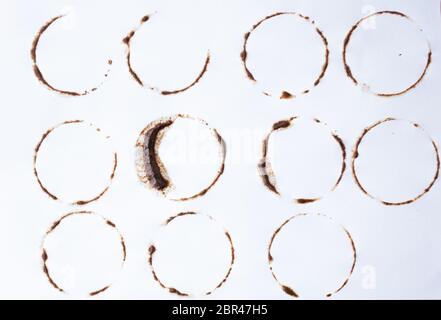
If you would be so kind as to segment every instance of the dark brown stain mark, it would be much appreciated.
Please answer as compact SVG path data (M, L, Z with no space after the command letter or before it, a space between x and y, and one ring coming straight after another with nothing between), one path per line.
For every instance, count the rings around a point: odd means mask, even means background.
M183 296L184 297L189 296L189 294L181 292L178 290L174 288L168 288L169 292L173 294L175 294L179 296Z
M299 297L297 293L294 290L287 286L283 285L281 285L282 290L289 295L294 297L297 298Z
M38 65L37 58L37 51L39 42L42 36L53 23L62 18L66 15L60 15L53 18L44 24L37 33L33 40L30 52L33 66L33 70L35 75L40 82L49 89L60 94L68 96L83 96L95 91L104 83L102 82L97 86L86 90L82 92L71 91L67 90L59 89L50 84L45 78ZM107 78L110 72L110 68L105 72L104 78ZM110 58L108 61L108 65L111 66L113 62Z
M290 93L286 91L283 91L280 97L280 99L285 100L294 98L294 96Z
M115 176L117 167L118 165L118 159L116 151L114 154L114 164L111 175L110 174L110 179L113 180ZM110 137L105 137L108 138Z
M230 234L228 231L223 232L229 241L231 250L231 260L229 268L223 279L222 279L216 287L216 288L211 291L206 293L206 295L211 295L214 291L218 289L226 283L232 271L234 263L235 263L235 251L231 235Z
M151 187L161 192L164 192L171 187L171 183L168 177L167 172L157 152L157 150L164 134L165 130L169 129L175 120L173 119L165 119L153 124L151 127L147 127L141 135L144 137L144 142L142 146L143 152L143 160L144 164L143 173L147 179Z
M182 212L178 214L167 219L165 223L165 225L167 225L171 223L171 222L177 218L190 215L196 215L196 213L194 212Z
M360 145L364 138L370 131L384 123L399 120L394 118L389 117L374 124L364 129L362 134L358 139L354 147L352 158L352 174L357 185L363 193L373 199L378 201L383 204L387 206L400 206L410 204L417 201L429 192L439 178L441 163L439 152L439 150L434 140L428 135L427 135L431 141L435 152L436 158L436 170L433 178L429 185L425 189L421 194L412 199L400 202L389 202L378 199L369 193L363 186L357 175L355 166L356 166L355 162L359 156L359 149ZM414 126L423 130L420 125L413 123Z
M101 218L108 225L114 229L119 235L123 253L122 267L126 259L126 248L125 241L121 233L113 222L105 218L90 211L77 211L66 214L59 219L53 223L46 233L42 245L42 254L41 256L43 264L43 271L47 278L49 282L54 288L63 293L66 293L66 291L58 286L51 276L47 263L48 259L49 259L47 251L44 246L45 241L47 236L53 232L65 219L74 215L95 215ZM107 290L110 286L109 284L103 288L89 293L90 296L94 296L99 294Z
M272 128L272 131L276 131L282 129L284 129L290 127L294 118L291 118L287 120L282 120L275 123Z
M123 42L126 46L126 61L129 71L129 72L134 79L141 87L146 87L140 76L135 70L132 65L131 60L131 42L136 33L143 25L151 19L151 15L145 15L140 21L139 25L128 33L126 37L123 38ZM148 86L149 90L158 91L160 94L165 96L178 94L184 92L188 90L197 84L207 72L211 57L210 56L210 52L208 52L206 57L205 62L201 70L193 82L183 88L172 90L164 90L157 88L153 86Z
M110 286L106 286L101 289L94 291L90 293L89 292L89 296L95 296L105 291L110 288Z
M50 274L47 265L48 255L45 249L43 249L42 252L43 267L43 271L47 279L52 286L59 291L63 293L64 293L64 290L62 289L55 283Z
M340 175L337 181L332 190L334 190L337 188L341 181L343 177L346 170L346 158L347 156L346 147L343 141L337 134L333 133L332 135L339 145L341 149L342 155L342 166Z
M357 259L357 252L356 248L355 243L352 236L348 230L345 227L341 226L349 239L351 244L353 255L353 261L349 274L345 280L339 288L332 293L328 293L326 296L326 297L330 297L335 294L341 291L347 284L355 269L355 267Z
M114 228L116 227L114 223L112 221L108 220L105 222L110 226Z
M345 38L343 48L343 62L346 74L354 83L356 85L360 84L354 75L350 66L347 60L347 50L351 39L356 29L365 21L373 16L384 15L388 14L398 16L412 21L408 16L400 12L396 11L381 11L369 15L359 20L356 24L352 26L349 32ZM421 82L425 76L432 61L432 53L431 46L428 40L429 51L427 57L427 61L424 69L422 73L417 81L407 88L399 92L393 93L383 93L371 92L375 95L381 97L390 97L399 96L404 94L412 90L418 86Z
M317 79L314 81L313 86L314 87L318 86L324 77L328 68L329 64L329 54L330 56L328 41L324 34L320 29L315 26L315 21L311 20L310 17L294 12L278 12L271 15L267 16L255 24L251 29L251 30L245 33L243 46L240 55L244 68L246 74L249 79L254 82L258 82L255 77L249 68L247 64L247 60L249 55L247 50L247 46L249 39L250 35L263 23L268 20L278 16L285 15L292 15L297 16L303 19L311 24L314 28L320 37L324 45L325 49L325 61L322 67L321 72ZM280 99L290 99L295 98L295 95L284 90L280 96ZM300 93L302 94L306 94L310 92L310 89L307 89ZM266 95L271 96L267 92Z
M221 147L221 152L222 162L220 167L216 175L213 180L209 185L209 186L204 189L198 193L190 197L180 198L181 199L176 199L176 201L187 201L195 199L203 196L218 182L220 178L223 174L225 170L226 155L227 151L226 144L224 140L221 135L220 135L216 129L212 129L213 132L218 142Z
M154 245L150 245L148 249L148 262L154 279L162 288L167 289L170 293L175 294L179 296L189 296L189 294L180 291L175 288L171 287L167 287L164 283L163 284L157 275L153 265L153 259L154 255L157 251L157 249Z
M289 128L297 117L291 117L290 119L278 121L272 126L272 130L265 138L263 142L262 151L262 157L258 165L259 172L262 180L265 186L271 191L279 195L280 194L276 186L276 179L272 171L270 162L268 158L268 149L269 139L274 132L280 130ZM336 183L331 190L332 192L337 188L341 181L343 177L346 170L346 148L344 143L342 139L336 134L332 132L332 136L338 144L341 149L342 155L342 165L341 172L338 178ZM322 198L306 198L294 199L299 204L306 204L314 202L319 200ZM322 121L314 117L313 121L318 124L322 124Z
M315 80L314 85L314 87L318 86L324 77L328 68L329 64L329 56L330 54L328 42L327 38L325 37L323 33L320 29L316 28L317 33L319 34L324 44L325 48L325 61L322 67L321 73L320 73L319 77Z
M33 164L33 172L38 184L43 192L48 195L51 199L56 200L61 200L55 195L46 188L40 178L38 174L37 168L36 164L37 164L38 153L43 143L52 132L56 129L64 125L85 123L83 120L69 120L61 123L49 129L44 133L34 149ZM114 153L114 165L112 171L110 175L110 181L108 186L99 194L91 199L87 200L81 200L75 201L70 204L77 205L81 205L79 206L85 205L98 200L109 190L110 185L113 180L115 176L116 171L118 162L116 153ZM98 128L96 128L97 133L102 131Z
M154 279L162 288L167 289L170 293L175 294L179 296L191 296L191 294L180 291L173 287L167 287L158 277L153 265L153 255L157 252L157 248L155 245L151 244L148 249L148 262ZM224 230L224 233L228 240L230 245L231 259L230 265L224 277L213 290L206 292L205 295L210 295L216 290L223 286L229 277L232 271L235 260L235 251L232 238L230 234L227 230ZM178 218L184 217L190 215L197 215L200 213L192 212L182 212L166 220L163 226L167 226L171 222ZM214 220L211 216L208 216L209 219Z
M322 198L309 198L311 199L305 198L302 198L294 200L299 204L307 204L315 202L320 200Z
M163 136L166 130L170 128L176 119L181 118L185 118L199 121L208 126L207 122L184 115L180 114L175 116L161 119L147 126L141 133L136 146L140 151L142 148L141 156L139 160L140 164L137 165L138 176L142 182L161 193L165 196L173 186L172 182L168 176L167 171L160 158L157 152ZM221 155L222 159L220 167L212 182L204 189L196 194L189 197L180 198L171 200L178 201L188 201L205 195L218 181L224 172L225 168L226 154L226 143L216 129L210 128L221 148Z
M141 23L143 23L147 22L150 18L150 17L151 16L147 15L145 16L141 19Z
M80 200L73 202L74 205L83 206L88 204L92 202L94 202L101 198L109 189L108 185L101 193L94 197L90 199L86 200Z
M208 70L208 66L210 62L210 53L207 53L207 56L203 67L201 71L193 82L189 85L181 89L170 91L161 91L161 94L164 95L172 95L184 92L185 91L186 91L197 84Z
M277 190L275 177L273 172L271 168L271 164L268 158L268 148L269 140L272 134L276 131L288 128L292 125L292 121L296 119L296 117L291 117L291 118L284 120L279 121L273 124L271 132L267 135L263 141L262 146L262 157L258 165L259 174L264 184L269 190L278 195L280 195L279 191Z
M292 289L292 288L281 283L277 277L273 269L272 265L274 261L274 258L271 253L271 250L275 239L282 229L290 222L299 217L306 216L310 214L301 213L290 218L283 222L281 226L276 229L271 238L268 248L268 255L267 253L269 268L272 275L275 280L285 293L295 298L299 297L298 293ZM357 258L357 253L355 243L352 236L346 228L341 225L339 225L342 229L348 238L351 245L351 249L353 253L353 261L348 275L342 283L343 284L334 291L335 292L325 294L326 297L330 297L335 294L341 291L347 284L355 269ZM321 217L328 219L333 222L333 219L325 215L321 214L317 214L316 216Z

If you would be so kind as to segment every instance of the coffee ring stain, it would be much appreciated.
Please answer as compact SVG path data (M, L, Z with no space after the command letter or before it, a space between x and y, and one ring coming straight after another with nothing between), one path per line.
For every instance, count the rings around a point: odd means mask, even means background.
M38 154L43 143L53 131L60 127L64 125L76 124L80 124L85 122L82 120L69 120L61 123L49 129L44 133L34 149L33 164L33 172L38 184L42 191L52 199L58 201L63 201L53 192L48 190L48 189L41 180L39 176L37 168L37 164ZM115 151L113 154L114 160L114 164L109 180L109 184L96 196L90 199L77 200L69 204L82 206L98 200L107 193L113 180L115 176L118 163L117 153ZM101 132L100 128L96 128L97 133Z
M43 265L43 271L50 285L62 293L68 293L67 291L59 286L52 277L49 269L47 263L49 256L47 250L44 245L47 237L66 219L72 216L77 215L93 215L101 218L108 226L112 228L118 233L122 250L123 256L121 264L121 268L123 267L126 260L127 253L126 252L126 246L124 238L119 230L113 222L93 212L89 211L75 211L77 212L72 212L65 215L53 223L46 233L43 239L41 248L42 252L41 256ZM110 288L111 284L109 284L102 288L93 291L87 294L90 296L95 296L105 291Z
M378 201L384 205L389 206L400 206L410 204L416 202L430 191L438 179L439 178L441 163L438 146L435 142L425 131L420 125L416 123L412 123L413 126L425 132L427 136L430 140L435 152L436 158L436 168L434 176L432 180L422 193L415 197L414 198L399 202L390 202L379 199L369 193L366 189L362 184L357 174L356 165L356 161L359 156L359 148L364 138L370 131L383 124L388 122L395 121L399 121L399 119L389 117L385 119L380 121L364 129L363 132L357 140L352 154L352 165L351 163L352 174L357 185L362 192L366 195L373 199Z
M360 85L364 88L367 88L372 93L377 96L382 97L390 97L399 96L405 94L410 91L414 89L421 83L427 72L432 62L432 51L430 42L426 39L428 47L427 60L426 64L422 73L415 83L414 83L407 88L401 91L393 93L388 93L374 92L370 89L368 85L364 83L360 83L354 75L352 70L347 60L347 53L349 44L354 33L360 26L363 22L375 16L387 15L391 15L401 17L413 23L413 20L408 16L400 12L396 11L392 11L386 10L373 13L359 20L356 24L352 26L345 38L343 48L343 62L345 71L348 78L352 80L355 85ZM419 28L418 28L421 32L423 31Z
M289 223L295 220L296 218L310 215L311 214L302 213L291 217L284 222L276 229L271 238L268 248L268 255L267 253L269 268L272 275L275 280L285 293L295 298L299 298L299 293L289 286L285 284L281 283L273 269L274 256L270 253L275 239L282 229ZM343 226L339 225L347 237L350 243L352 252L353 260L349 273L345 279L339 287L335 290L326 294L325 297L329 298L334 295L341 291L347 284L355 269L357 258L357 252L356 248L355 243L352 236L348 230ZM316 214L315 216L324 218L334 222L333 219L323 214Z
M155 190L165 197L174 187L173 183L168 175L165 167L159 156L158 151L160 145L163 137L167 130L169 130L177 119L189 119L201 122L208 127L207 123L200 119L196 119L187 115L180 114L169 117L163 118L153 122L143 129L139 136L135 146L137 150L137 156L136 165L138 177L142 183ZM179 201L189 201L205 195L218 181L224 172L225 168L226 154L226 143L216 129L210 128L213 135L220 147L221 151L220 156L222 160L220 167L216 175L210 184L205 188L199 192L188 197L179 198L170 200Z
M148 263L152 273L153 279L163 288L167 290L171 293L183 297L191 297L193 294L180 291L173 287L169 287L164 284L159 278L154 268L153 264L153 260L155 253L159 250L153 243L148 246ZM224 285L228 279L231 273L236 259L235 250L232 238L230 233L224 228L224 233L229 242L230 248L231 259L229 267L225 275L221 281L217 284L215 288L202 294L207 296L212 294L216 290ZM182 218L187 216L202 215L202 214L194 212L183 212L171 217L165 221L163 227L165 227L179 218ZM212 216L206 215L210 220L215 222L215 220Z
M242 51L240 55L245 72L249 80L257 83L257 80L252 72L248 67L247 62L249 55L247 48L248 42L251 35L257 28L265 22L273 18L283 15L292 15L298 17L311 24L319 36L323 43L325 50L324 62L321 69L321 72L312 85L312 87L318 86L324 77L328 68L329 64L329 58L330 54L328 41L324 34L316 25L315 21L309 17L299 13L293 12L277 12L264 18L256 23L251 29L251 30L245 33ZM295 98L298 95L293 93L283 89L278 98L282 100L287 100ZM302 91L300 94L306 94L310 92L311 88ZM267 96L273 96L267 92L262 92Z
M139 24L136 28L132 29L122 40L126 47L126 61L128 68L129 72L135 81L142 87L146 87L151 90L159 93L164 96L175 95L186 91L195 86L203 77L208 70L211 58L210 51L208 51L205 60L204 64L201 70L194 80L188 85L182 88L175 89L171 90L163 90L151 85L146 85L137 71L133 67L131 60L131 42L137 31L146 23L152 18L152 15L146 15L140 19Z
M96 91L104 82L104 80L98 85L92 88L85 90L81 92L75 91L71 91L57 88L48 82L44 76L38 64L37 59L37 53L38 47L40 40L43 35L52 24L61 19L65 17L65 15L60 15L53 18L44 24L39 30L33 40L30 52L31 53L32 65L34 73L38 80L45 86L52 91L56 92L63 95L70 96L83 96L87 95L92 92ZM104 75L104 79L106 79L110 72L110 67L113 63L112 59L108 59L107 63L109 67Z
M281 196L281 194L277 188L276 178L271 166L271 162L268 158L268 152L269 140L274 132L290 128L298 117L291 117L291 118L279 121L273 124L272 129L269 134L267 134L262 144L262 157L258 165L258 171L263 183L269 190L278 195ZM338 144L341 150L342 156L342 162L340 174L336 182L330 191L335 191L342 179L346 170L346 158L347 156L346 147L343 141L336 133L332 132L331 134L333 138ZM309 204L321 200L322 196L317 198L302 198L294 199L294 202L301 204ZM312 120L317 124L326 125L321 120L316 118Z

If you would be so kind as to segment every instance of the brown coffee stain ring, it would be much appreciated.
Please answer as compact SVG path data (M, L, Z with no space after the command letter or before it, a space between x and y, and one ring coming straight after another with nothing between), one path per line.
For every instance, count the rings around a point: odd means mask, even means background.
M274 261L274 258L271 253L271 250L275 239L282 229L289 223L299 217L303 217L311 214L302 213L304 214L298 214L288 219L280 226L276 230L273 234L270 241L268 248L268 258L269 268L272 275L275 280L279 285L285 293L295 298L299 298L299 293L297 292L291 287L281 283L274 271L272 265ZM357 252L356 248L355 243L352 236L348 230L343 226L339 225L348 238L350 243L353 254L353 261L348 275L339 287L335 290L326 294L325 297L329 298L334 295L341 291L347 284L354 271L357 259ZM315 214L315 216L327 219L333 223L336 222L331 218L323 214Z
M49 89L60 94L70 96L84 96L88 94L97 90L104 82L104 80L97 86L90 89L87 89L81 92L73 91L66 90L57 88L49 83L44 76L38 64L37 59L37 53L38 47L40 40L43 35L47 30L54 23L60 19L65 17L65 15L60 15L53 18L44 24L39 30L34 38L31 49L31 56L34 74L41 83ZM110 66L111 66L113 62L110 58L107 62L109 66L109 69L105 72L104 78L107 78L110 72Z
M385 201L374 196L370 194L362 184L358 176L357 177L356 163L355 163L359 156L359 148L364 138L370 131L383 124L388 122L395 121L399 121L399 119L389 117L374 124L364 129L362 134L358 139L355 145L352 156L352 174L357 185L362 192L371 198L378 201L383 204L387 206L398 206L410 204L417 201L430 191L438 179L439 178L441 163L440 159L439 150L435 142L419 124L415 123L409 123L423 131L430 140L435 152L436 158L436 168L434 176L432 180L422 193L415 197L411 199L405 201L397 202L393 202Z
M107 225L115 230L119 234L121 246L123 257L121 264L121 268L122 268L126 260L127 253L125 241L121 233L113 222L107 219L102 216L90 211L75 211L77 212L72 212L65 215L53 223L46 233L43 239L41 248L42 252L41 256L43 265L43 271L49 283L57 290L62 293L67 293L67 291L59 286L51 276L47 263L49 256L46 249L44 245L47 237L66 219L72 216L77 215L93 215L98 217L102 219ZM89 296L95 296L109 289L111 285L109 284L97 290L88 293Z
M48 190L48 189L41 180L38 173L37 166L38 154L43 143L50 134L55 130L63 125L78 124L84 123L84 120L68 120L70 121L65 121L49 129L44 133L36 146L34 150L33 165L33 172L38 184L42 191L46 194L52 199L58 201L63 201L53 192ZM114 164L109 180L109 184L96 196L90 199L77 200L69 204L76 205L85 205L98 200L108 191L113 180L115 176L118 163L117 153L113 152ZM96 128L97 133L102 131L98 128ZM92 123L88 125L93 126ZM108 135L106 138L110 138Z
M242 51L240 55L247 77L252 81L256 83L257 81L255 77L249 68L247 64L248 55L247 46L250 37L253 31L255 31L260 25L269 20L275 17L283 15L292 15L298 17L311 24L311 25L315 30L320 37L323 43L325 50L325 60L321 72L314 82L312 87L318 86L325 75L329 64L329 57L330 53L329 48L328 41L324 34L316 25L314 20L307 16L294 12L278 12L271 15L267 16L255 24L244 36L244 40L243 47ZM279 98L283 100L291 99L296 97L296 94L295 94L286 90L282 90L280 94ZM309 93L311 89L306 89L299 94L305 94ZM267 92L262 92L267 96L273 96Z
M386 15L391 15L401 17L413 23L414 23L412 19L408 16L400 12L396 11L381 11L374 13L367 16L358 21L355 25L353 25L346 37L344 41L343 52L343 62L346 74L352 81L356 85L361 85L366 88L369 88L368 84L360 83L354 75L350 66L347 60L347 50L353 34L363 22L375 16ZM392 93L388 93L374 92L369 89L372 94L382 97L388 97L399 96L404 94L412 90L418 86L421 82L425 76L432 61L432 51L430 42L426 39L428 47L427 60L426 64L422 73L416 82L411 85L407 88L399 92ZM424 30L418 28L421 32Z
M163 288L167 290L171 293L183 297L189 297L193 295L190 293L183 292L173 287L166 286L158 277L153 265L153 260L154 256L158 249L153 243L149 245L148 252L148 263L152 273L153 279ZM230 245L231 253L231 260L230 265L225 275L222 280L218 283L216 287L202 294L207 296L212 294L216 290L223 286L228 279L232 271L235 260L235 251L232 238L229 232L224 228L224 233L227 238ZM203 214L192 212L182 212L178 214L167 219L163 226L165 227L177 219L183 217ZM215 223L215 219L211 216L207 215L203 215L208 218Z
M169 129L177 119L189 119L201 122L205 126L209 127L208 123L203 120L194 118L188 115L179 114L170 117L162 118L151 123L146 127L141 132L135 146L137 153L136 167L138 176L141 182L150 188L155 190L164 196L174 187L172 182L167 173L167 171L159 156L157 151L160 145L165 132ZM179 198L170 200L179 201L189 201L205 195L218 181L224 172L225 168L226 154L226 144L222 137L215 128L210 128L214 137L220 146L221 152L220 156L222 160L220 166L216 175L210 184L205 188L196 194L188 197Z
M276 179L275 175L272 169L271 164L268 158L268 150L269 140L273 133L290 128L298 117L291 117L291 118L279 121L273 124L272 129L269 134L267 134L262 143L262 157L258 164L258 171L263 183L269 190L278 195L281 196L281 195L277 188ZM346 170L346 158L347 156L346 147L343 141L335 132L331 132L331 136L338 144L341 150L342 158L342 162L340 174L336 182L330 191L335 191L342 179ZM322 196L317 198L302 198L294 199L295 202L299 204L309 204L321 200ZM315 117L314 122L318 124L327 125Z
M146 85L142 79L138 72L136 72L132 65L131 58L131 42L137 31L146 23L151 19L152 15L146 15L142 17L137 27L131 30L123 40L123 42L126 46L126 60L129 72L135 81L142 87L146 87L153 91L159 92L160 94L165 96L178 94L184 92L188 90L194 86L200 81L207 71L211 58L210 53L208 50L204 64L201 70L194 80L188 85L182 88L171 90L163 90L151 85Z

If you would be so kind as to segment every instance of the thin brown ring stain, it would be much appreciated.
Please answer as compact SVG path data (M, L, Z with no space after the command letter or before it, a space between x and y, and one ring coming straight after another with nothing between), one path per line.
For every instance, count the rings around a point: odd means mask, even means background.
M194 86L200 81L207 71L209 66L211 57L208 50L205 61L203 66L201 70L193 82L186 86L182 88L171 90L163 90L151 85L146 85L139 74L134 70L131 60L131 42L137 31L146 23L151 19L151 15L145 15L140 21L138 26L130 31L123 40L123 42L126 46L126 61L128 68L129 72L135 81L142 87L146 87L153 91L159 92L160 94L165 96L178 94L184 92L188 90Z
M43 265L43 271L49 283L57 290L62 293L67 293L65 289L61 288L54 280L51 275L47 263L49 256L44 246L46 239L65 219L74 215L93 215L101 218L107 225L115 230L118 234L120 238L120 242L123 255L123 258L121 264L121 268L123 267L126 260L127 254L126 246L124 238L121 233L113 222L93 212L89 211L75 211L77 212L72 212L65 215L53 223L46 233L43 239L41 248L42 252L41 256ZM105 291L110 288L111 284L109 284L102 288L93 291L87 294L90 296L95 296Z
M34 149L33 164L33 172L38 184L42 191L52 199L58 201L63 201L51 191L48 190L48 189L41 180L38 173L37 166L38 154L43 143L52 132L58 128L64 125L77 124L84 123L84 120L68 120L70 121L65 121L51 128L44 133ZM112 154L114 158L114 163L113 168L109 180L109 184L96 196L90 199L77 200L71 203L73 205L78 205L82 206L98 200L107 193L113 180L115 176L118 163L117 153L116 152ZM102 131L98 128L96 128L97 133L98 132Z
M153 243L149 245L148 252L148 263L152 273L153 279L163 288L167 290L171 293L183 297L189 297L193 295L190 293L183 292L173 287L166 286L158 277L153 265L153 258L155 253L156 253L158 249ZM235 261L235 251L232 238L230 233L224 228L224 233L230 245L231 253L231 260L230 265L223 279L219 282L215 288L202 294L207 296L212 294L216 290L223 286L228 279L232 271ZM178 214L167 219L163 226L165 227L177 219L188 216L197 215L202 215L202 214L194 212L182 212ZM214 218L208 215L203 215L208 218L212 221L215 222Z
M285 226L292 221L299 217L307 216L310 214L298 214L286 220L281 226L276 229L271 238L268 248L268 262L270 271L273 277L285 293L295 298L299 298L299 293L292 288L280 282L277 277L273 269L274 258L271 253L272 246L276 237ZM325 297L329 298L334 295L341 291L347 284L355 269L357 258L357 252L356 248L355 243L351 234L346 228L341 225L339 225L348 238L350 243L353 254L353 261L348 275L342 283L337 289L332 292L326 294ZM335 223L333 219L325 215L321 214L317 214L314 216L321 217L327 219L332 222Z
M361 84L354 75L350 66L347 60L347 50L353 34L363 22L375 16L383 15L387 15L387 14L401 17L413 23L413 20L408 16L400 12L396 11L381 11L369 15L365 17L360 20L351 28L344 41L343 50L343 62L346 74L352 81L356 86ZM428 47L427 61L424 69L418 80L407 88L399 92L393 93L388 93L374 92L369 89L372 94L382 97L388 97L399 96L404 94L412 90L418 86L422 81L425 76L432 61L432 51L430 42L426 39ZM363 83L361 85L365 87L370 87ZM422 32L420 28L418 29Z
M329 59L330 53L329 48L328 41L323 32L316 26L315 22L310 17L294 12L278 12L264 18L255 24L244 36L244 41L242 51L240 56L247 76L252 82L257 82L256 78L250 70L247 64L248 55L247 46L250 37L253 31L254 31L262 24L268 20L283 15L292 15L298 17L311 24L312 26L320 37L324 45L325 51L325 60L320 74L314 82L312 87L318 86L324 77L326 73L327 69L329 65ZM279 99L285 100L295 98L296 94L284 90L280 93ZM305 94L309 93L311 89L306 89L299 94ZM273 96L267 92L262 92L267 96Z
M387 206L400 206L410 204L417 201L429 192L439 178L441 163L440 159L439 150L434 140L423 130L419 124L413 123L413 125L423 131L427 136L430 140L435 152L436 158L436 168L434 176L432 180L429 185L425 188L423 192L417 196L411 199L405 201L399 202L390 202L382 200L370 194L362 184L358 176L357 177L356 163L355 163L359 156L359 148L364 138L370 131L379 126L385 123L392 121L399 121L399 119L389 117L374 124L364 129L362 134L358 139L355 145L352 156L352 163L351 167L352 171L352 174L357 185L362 192L371 198L378 201L383 204Z
M157 151L165 133L173 124L178 119L189 119L201 122L208 127L208 123L200 119L196 119L187 115L178 114L174 116L163 118L153 122L143 129L139 136L135 146L137 150L137 156L136 167L138 176L141 182L150 188L155 190L166 197L168 192L174 187L172 181L168 176L167 171L159 156ZM210 184L198 193L187 197L170 199L176 201L189 201L205 195L218 181L224 172L225 168L226 154L226 143L216 129L209 128L220 147L221 164L216 175Z
M271 167L271 164L268 158L268 150L269 140L273 133L290 128L298 117L292 117L288 119L279 121L273 124L272 129L269 134L267 134L262 143L262 157L258 165L258 171L263 183L269 190L278 195L281 196L281 195L277 188L276 179L275 175ZM346 170L346 158L347 156L346 147L343 141L335 132L331 132L332 137L338 144L341 150L342 158L342 163L339 177L330 191L335 191L342 179ZM299 204L309 204L320 200L324 197L320 197L316 198L302 198L294 199L295 202ZM327 125L315 117L314 123Z
M41 83L49 89L60 94L68 96L84 96L88 94L97 90L104 82L104 80L97 86L90 89L85 90L81 92L65 90L56 88L47 81L38 65L37 58L37 53L38 47L40 40L43 35L51 25L60 19L65 17L65 15L60 15L53 18L44 24L37 33L33 41L31 49L31 56L34 74ZM109 67L104 76L104 78L107 78L110 72L110 67ZM110 66L114 63L110 58L107 63Z

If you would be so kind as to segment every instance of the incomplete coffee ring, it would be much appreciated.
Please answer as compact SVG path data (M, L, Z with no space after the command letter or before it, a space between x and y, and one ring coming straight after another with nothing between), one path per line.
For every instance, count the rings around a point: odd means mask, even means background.
M269 20L275 17L283 15L292 15L300 18L311 24L323 42L325 49L325 54L324 61L321 72L314 82L313 81L312 87L318 86L325 75L329 64L329 56L330 54L328 46L328 41L323 32L315 25L315 21L310 18L299 13L293 12L279 12L268 16L264 18L258 22L253 26L249 32L245 33L244 38L243 49L241 53L241 58L247 76L252 82L257 82L255 77L249 68L247 64L248 55L247 46L250 37L253 31L257 29L260 25ZM297 94L283 90L280 95L280 99L289 99L294 98ZM307 89L299 93L301 94L305 94L309 93L311 89ZM263 92L266 96L272 96L268 92Z
M142 87L146 87L150 90L158 92L162 95L172 95L176 94L181 93L188 90L197 84L202 78L208 70L208 66L210 62L210 52L208 51L204 64L201 70L193 82L186 86L182 88L171 90L164 90L154 86L145 84L138 72L135 71L132 65L131 60L131 42L136 33L145 23L149 21L152 15L147 15L142 17L140 21L138 26L128 33L128 35L123 39L123 43L125 44L127 49L126 58L127 65L130 73L134 80Z
M285 293L295 298L299 298L299 294L291 287L281 283L274 271L272 266L274 259L271 253L271 250L275 239L282 229L289 223L295 220L296 218L309 215L310 214L298 214L286 220L280 227L276 229L271 238L268 249L268 260L270 271L273 277ZM332 292L326 294L325 296L328 298L336 294L342 290L347 284L354 271L357 259L357 253L355 243L351 235L347 229L341 225L339 225L344 233L345 233L350 243L351 248L353 253L353 261L348 275L346 278L338 288ZM321 214L318 214L315 216L327 219L332 222L335 223L333 219L325 215Z
M292 117L286 120L282 120L273 124L271 132L266 136L263 142L262 147L262 157L258 165L259 173L263 183L269 190L276 194L280 196L281 195L277 188L276 183L276 178L274 173L271 167L271 164L268 158L268 150L269 140L272 134L277 131L287 129L293 125L293 122L299 117ZM341 171L339 176L336 182L330 191L334 191L340 183L346 170L346 158L347 154L345 145L343 141L335 132L331 132L331 136L338 144L341 150L342 156L342 160ZM314 202L323 198L321 197L311 199L303 198L294 199L294 201L300 204L305 204ZM318 124L324 124L317 118L313 120Z
M354 177L356 183L362 192L371 198L378 201L383 204L389 206L397 206L406 205L415 202L421 198L431 190L435 183L438 179L440 171L440 159L439 150L434 140L422 129L420 125L415 123L410 123L419 129L424 131L431 142L436 156L436 168L434 176L432 180L426 188L417 196L411 199L405 201L397 202L391 202L385 201L376 197L369 193L366 189L362 184L357 174L356 169L356 161L359 157L359 148L364 138L370 131L379 126L385 123L398 120L394 118L387 118L377 122L369 127L365 128L362 134L358 139L355 145L352 157L352 173Z
M49 83L44 76L41 70L38 65L37 58L37 52L38 46L40 39L47 30L52 24L65 16L66 15L60 15L53 18L43 25L38 32L35 37L32 44L31 51L31 57L33 66L33 70L35 75L39 81L49 89L58 93L69 96L84 96L88 94L97 90L104 82L104 80L98 85L92 88L85 90L81 92L73 91L66 90L57 88ZM109 68L104 75L104 78L107 78L110 72L110 67ZM113 62L110 58L107 63L111 66Z
M180 118L192 119L200 122L208 127L208 123L200 119L196 119L186 115L179 114L174 116L163 118L153 122L143 129L138 138L136 144L137 158L136 165L138 177L144 184L166 196L173 186L172 182L168 176L167 171L158 154L157 150L166 131L173 125L174 121ZM214 137L219 144L221 151L221 155L222 161L217 174L208 186L196 194L186 197L175 199L171 199L177 201L186 201L195 199L204 195L215 185L223 173L225 168L226 152L226 145L223 139L216 129L210 128Z
M348 77L352 80L355 85L360 85L365 88L369 88L368 84L360 83L357 79L348 63L347 58L347 52L352 36L362 23L367 20L375 16L386 15L386 14L401 17L413 23L414 23L412 19L408 16L400 12L394 11L381 11L369 15L365 17L360 20L351 28L344 41L343 52L343 61L346 73ZM418 86L425 76L430 65L432 61L432 53L431 46L430 42L426 39L428 47L427 60L426 64L422 73L415 83L412 84L407 88L401 91L393 93L388 93L374 92L369 89L373 94L382 97L387 97L398 96L406 93ZM421 32L423 31L419 28L418 28Z
M116 226L113 222L93 212L87 211L78 211L76 212L68 213L53 223L46 233L43 239L41 248L42 252L43 271L49 282L55 289L62 293L68 293L65 289L61 288L54 280L51 276L47 263L49 256L45 247L45 243L46 239L65 219L70 217L74 215L93 215L101 218L104 222L106 224L115 230L119 234L121 246L123 257L121 264L121 270L126 260L126 247L124 239L122 235ZM87 294L90 296L95 296L105 291L110 288L111 284L102 287Z
M154 256L158 249L154 244L150 244L148 250L148 263L150 267L154 280L163 288L167 290L171 293L179 296L188 297L193 295L191 293L183 292L173 287L166 286L158 277L153 265L153 260ZM230 275L235 261L235 251L231 235L225 228L224 233L230 245L231 251L231 260L230 265L225 275L215 288L204 293L203 295L210 295L216 290L222 286L226 282ZM192 212L183 212L178 214L167 219L163 226L165 227L177 219L180 218L191 215L201 215L200 213ZM215 221L215 219L208 215L203 215L211 219L209 220Z
M72 120L68 121L65 121L51 128L44 133L41 138L34 150L33 167L33 171L39 185L42 191L48 195L51 199L56 200L63 201L51 191L48 190L48 189L41 180L38 173L37 166L38 154L42 145L48 136L55 130L60 127L64 125L77 124L84 123L84 120ZM107 192L110 187L110 185L113 180L115 176L118 162L117 153L115 152L113 153L114 161L114 165L112 171L109 176L109 184L96 196L90 199L82 199L75 201L70 204L77 205L85 205L98 200ZM101 130L98 128L95 129L99 132Z

